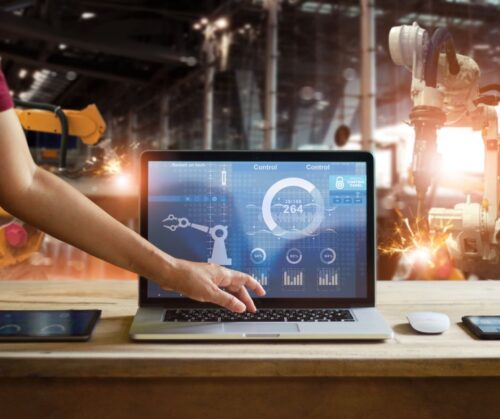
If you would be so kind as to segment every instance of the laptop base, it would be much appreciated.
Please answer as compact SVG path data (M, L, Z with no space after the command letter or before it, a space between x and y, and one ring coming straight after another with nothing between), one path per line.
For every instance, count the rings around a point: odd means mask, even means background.
M392 338L393 334L392 330L380 314L377 309L372 307L350 309L356 321L352 322L225 322L167 322L163 321L165 309L160 307L140 307L138 310L130 329L130 338L137 341L193 340L209 341L220 340L382 340Z

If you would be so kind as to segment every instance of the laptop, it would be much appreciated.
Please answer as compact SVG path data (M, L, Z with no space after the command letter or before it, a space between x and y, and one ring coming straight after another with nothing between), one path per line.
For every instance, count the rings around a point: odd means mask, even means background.
M254 298L258 312L237 314L216 306L191 300L175 292L163 290L155 283L141 276L139 287L139 308L130 329L130 337L135 340L273 340L386 339L392 337L392 330L375 307L375 271L374 164L372 154L365 152L254 152L223 151L203 152L175 151L149 151L142 154L141 161L140 228L142 236L161 249L175 257L200 262L210 262L247 273L255 278L267 291L264 297Z

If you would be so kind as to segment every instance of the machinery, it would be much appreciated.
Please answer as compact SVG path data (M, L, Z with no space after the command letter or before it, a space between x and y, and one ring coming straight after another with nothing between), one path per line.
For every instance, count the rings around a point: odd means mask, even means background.
M16 101L16 113L24 129L34 131L61 134L61 144L59 158L59 171L65 174L66 164L67 140L69 135L78 136L84 144L93 145L97 143L105 131L106 125L97 107L92 104L81 110L63 110L59 107L52 105L33 102ZM17 264L26 260L38 250L43 240L43 233L33 227L12 219L12 216L0 208L0 268Z
M22 125L26 130L50 133L61 134L61 143L59 155L59 169L63 170L66 169L67 139L69 135L79 137L84 144L93 145L97 143L105 132L106 125L96 105L92 104L81 110L63 110L58 106L35 102L28 102L15 100L16 110L17 115Z
M389 36L390 55L395 64L407 67L412 73L411 98L413 102L413 108L410 114L410 121L415 131L415 141L411 171L417 199L416 219L424 220L430 233L445 229L451 233L446 243L457 264L463 271L486 277L497 277L500 264L499 173L499 152L500 138L498 128L498 116L495 106L500 101L497 96L483 94L492 90L500 90L499 84L479 87L480 69L474 59L456 53L452 36L446 28L437 28L432 35L415 23L411 25L392 27ZM439 165L436 140L437 130L445 126L468 127L481 132L485 147L484 186L482 202L471 202L470 198L452 208L428 208L429 190L432 190Z

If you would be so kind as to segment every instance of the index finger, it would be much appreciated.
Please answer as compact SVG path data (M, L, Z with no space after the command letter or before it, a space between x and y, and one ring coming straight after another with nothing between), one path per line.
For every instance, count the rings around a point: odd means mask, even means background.
M228 273L229 272L231 284L229 286L237 284L238 285L243 286L251 290L258 296L265 296L266 292L260 283L251 276L247 274L241 272L227 269Z

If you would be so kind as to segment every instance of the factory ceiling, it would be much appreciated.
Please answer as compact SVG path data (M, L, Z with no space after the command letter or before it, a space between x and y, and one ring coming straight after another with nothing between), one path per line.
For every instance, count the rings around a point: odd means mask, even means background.
M159 1L151 0L0 0L0 57L14 94L23 99L52 102L66 106L80 106L93 100L103 107L137 105L140 98L145 98L160 85L176 87L191 79L200 88L203 59L203 36L197 25L204 17L211 20L223 17L227 19L232 36L230 68L264 69L265 13L262 0ZM333 97L335 93L344 91L346 69L356 72L359 68L359 2L352 0L282 0L281 5L279 35L280 43L279 84L280 104L291 97L286 91L312 85L324 96L327 107L340 103L341 97ZM380 68L389 63L386 41L388 31L394 24L410 24L415 20L429 28L444 25L451 26L459 46L466 49L465 53L472 54L486 72L498 66L500 31L498 24L500 1L411 0L404 2L393 0L377 0L375 9L377 21L377 61ZM408 81L404 74L396 80L389 73L379 72L377 83L379 104L391 102ZM229 77L222 77L217 89L226 89L234 80ZM282 114L285 119L292 110L285 107ZM256 75L256 83L262 83L262 75Z

